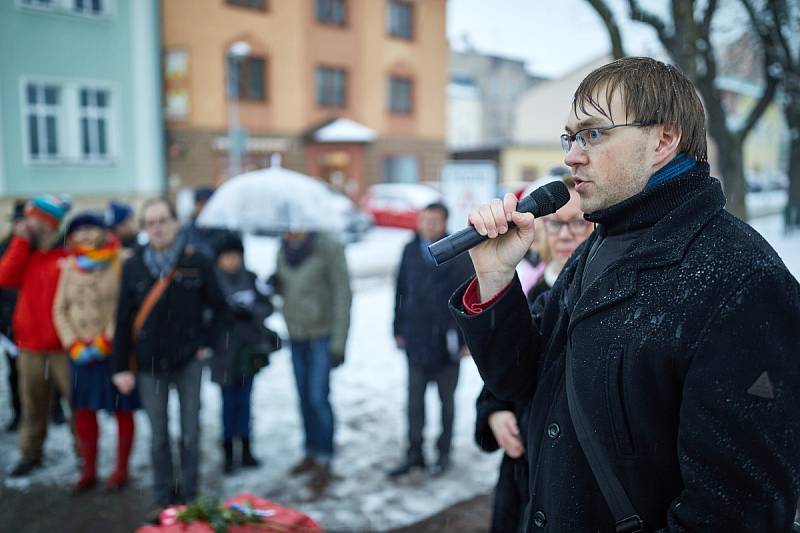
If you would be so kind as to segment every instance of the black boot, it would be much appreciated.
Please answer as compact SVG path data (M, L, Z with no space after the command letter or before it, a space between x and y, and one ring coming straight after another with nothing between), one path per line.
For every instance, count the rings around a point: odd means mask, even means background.
M418 454L410 454L406 457L405 461L390 471L389 470L388 476L392 478L403 476L410 473L414 468L425 469L425 461L423 456Z
M234 471L233 454L233 440L227 440L223 442L224 454L224 474L230 474Z
M241 438L241 463L243 467L256 467L260 466L260 461L258 460L252 455L250 447L250 438Z

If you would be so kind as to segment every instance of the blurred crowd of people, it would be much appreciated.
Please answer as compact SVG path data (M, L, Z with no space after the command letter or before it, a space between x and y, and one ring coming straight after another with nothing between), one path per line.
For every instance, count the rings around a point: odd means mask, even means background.
M81 470L72 492L85 493L98 483L99 410L113 415L117 424L116 466L105 482L106 491L121 491L129 481L128 464L134 441L136 409L144 409L151 428L150 454L153 476L153 498L157 508L198 498L200 388L203 369L209 366L211 380L222 389L222 468L227 475L242 467L259 467L251 441L253 379L269 362L270 354L282 347L279 335L264 325L274 310L273 296L279 295L287 329L305 439L303 459L289 470L291 475L307 475L309 488L318 496L331 484L335 420L330 398L330 371L344 363L352 296L344 248L338 240L321 232L291 232L283 235L273 276L263 281L245 267L243 241L237 233L197 227L196 216L213 191L201 190L190 222L181 225L172 202L160 197L146 201L138 211L121 202L111 202L104 211L88 210L72 214L69 198L48 194L14 204L11 234L3 241L0 263L2 347L8 359L12 414L7 430L19 432L19 460L8 474L12 477L27 476L43 465L43 446L55 396L70 403L70 423ZM417 232L404 249L397 275L393 330L397 347L407 354L408 369L406 454L386 474L394 480L421 468L438 477L450 468L459 363L468 352L446 303L450 294L474 274L467 254L437 268L427 246L446 236L448 209L437 202L420 211ZM542 235L520 268L520 276L531 300L550 286L573 249L592 231L573 199L564 209L542 221ZM478 401L477 442L487 452L502 446L506 451L500 483L512 487L523 479L513 473L523 449L516 419L525 415L517 406L504 404L484 390ZM425 394L428 384L436 384L441 404L441 428L434 462L424 456ZM179 465L173 465L167 406L172 389L177 390L180 418Z
M113 414L117 423L117 464L105 483L107 491L121 490L129 481L128 464L135 436L134 410L144 409L150 424L154 500L157 508L193 500L198 496L200 387L203 368L209 366L212 380L222 391L222 449L225 473L260 464L251 446L251 400L254 376L269 363L270 354L281 347L281 338L264 323L273 310L272 294L282 295L306 437L306 458L292 470L298 473L313 472L308 484L319 493L331 482L334 414L328 399L330 371L344 361L351 297L343 246L336 240L310 231L285 234L274 274L267 283L245 268L243 240L237 233L199 228L194 219L181 226L172 202L161 197L145 201L137 215L130 206L112 201L105 210L87 210L71 215L71 202L66 196L44 195L15 203L10 234L3 243L0 264L0 342L8 359L11 417L6 430L19 432L19 459L8 474L11 478L28 476L43 465L43 447L56 393L70 404L69 419L81 471L71 491L78 495L97 485L98 410ZM174 388L180 405L179 467L173 465L168 419L168 397ZM197 198L199 208L211 195L202 190Z

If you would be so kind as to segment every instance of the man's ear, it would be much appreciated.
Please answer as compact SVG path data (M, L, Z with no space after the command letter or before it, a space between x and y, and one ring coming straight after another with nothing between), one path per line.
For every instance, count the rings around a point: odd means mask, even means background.
M682 134L680 128L675 124L665 124L657 126L658 142L655 149L655 156L654 165L660 165L671 159L672 155L677 155L679 146L682 138Z

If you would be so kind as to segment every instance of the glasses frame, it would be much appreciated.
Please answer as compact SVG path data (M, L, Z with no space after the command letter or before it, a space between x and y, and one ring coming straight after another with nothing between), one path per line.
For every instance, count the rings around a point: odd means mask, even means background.
M587 151L591 146L582 134L587 131L595 130L603 132L617 128L630 126L633 127L648 127L656 124L653 122L631 122L633 123L613 124L609 126L594 126L583 128L573 134L565 133L560 136L561 144L565 155L568 154L571 149L573 143L577 140L583 140L577 143L582 150Z
M587 228L592 226L592 223L582 218L580 219L574 219L566 222L556 219L547 219L543 220L545 233L551 235L556 236L560 234L563 227L567 228L569 233L574 237L584 232ZM576 231L572 226L573 224L578 222L582 223L580 230ZM558 229L556 230L551 229L554 223L558 223Z

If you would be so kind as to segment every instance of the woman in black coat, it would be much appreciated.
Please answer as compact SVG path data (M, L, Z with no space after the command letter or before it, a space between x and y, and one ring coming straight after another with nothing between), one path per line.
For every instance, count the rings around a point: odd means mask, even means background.
M227 474L234 470L234 443L238 440L241 450L240 462L243 467L256 467L261 463L251 454L251 400L254 377L259 370L268 364L268 354L279 346L277 335L264 327L264 320L273 312L273 306L255 274L243 267L243 243L236 234L225 234L217 238L215 245L217 279L232 311L233 321L221 331L211 364L212 381L220 385L223 399L222 419L223 427L224 469Z

